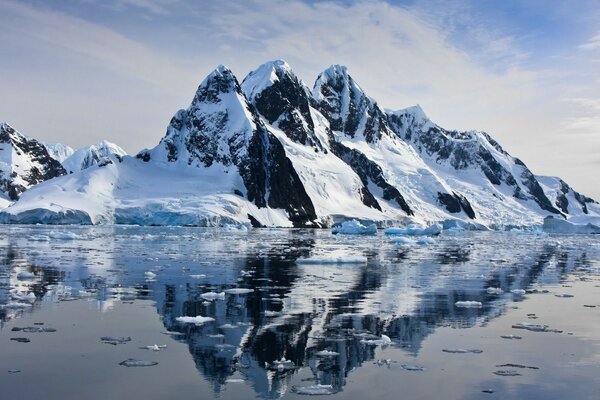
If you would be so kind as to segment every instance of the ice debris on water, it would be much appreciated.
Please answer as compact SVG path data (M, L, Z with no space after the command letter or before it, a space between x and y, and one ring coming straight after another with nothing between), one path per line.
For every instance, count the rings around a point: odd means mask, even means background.
M459 348L455 349L443 349L442 351L447 353L460 354L464 354L469 353L478 354L483 353L483 350L479 349L466 349Z
M146 367L158 365L158 362L154 361L137 360L135 359L130 358L126 360L125 360L118 364L127 367Z
M299 264L367 264L367 258L362 256L339 256L337 257L316 257L300 258L295 261Z
M457 301L456 303L455 301L455 306L459 308L482 308L482 303L477 301Z
M313 396L318 395L331 395L337 393L337 392L332 385L325 385L317 384L319 385L303 386L292 386L292 392L299 395L309 395Z
M558 333L562 333L562 330L555 329L551 329L548 325L536 324L532 324L524 322L520 323L519 323L512 325L512 328L517 329L522 329L531 331L536 332L545 332Z
M10 295L12 300L14 300L20 302L26 302L33 303L36 299L36 295L32 292L30 292L26 294L20 293L16 290L12 290Z
M568 294L555 294L555 297L564 298L570 298L574 297L574 295Z
M194 274L189 276L191 277L189 278L196 279L202 279L207 277L207 275L203 274Z
M103 343L115 345L122 344L124 344L131 341L131 337L111 336L104 336L99 339L103 342Z
M334 226L332 229L332 234L343 234L366 235L375 235L377 232L377 225L373 224L366 226L356 220L352 220L348 221L345 221L339 225Z
M499 371L495 371L494 374L500 376L518 376L522 375L518 372L514 370L497 370Z
M17 369L11 369L7 371L9 372L7 373L13 374L20 373L21 371Z
M499 295L503 293L503 291L501 288L489 287L486 290L487 294L494 295Z
M244 381L244 379L228 378L230 379L226 379L225 383L243 383Z
M31 340L29 338L21 337L16 337L14 338L10 338L11 341L13 341L21 343L29 343Z
M410 364L402 364L401 367L406 370L409 371L424 371L425 369L424 367L416 365Z
M515 289L511 290L511 293L517 295L522 295L526 294L526 291L522 289Z
M504 339L515 340L521 340L522 338L521 336L509 334L510 335L501 335L500 337Z
M27 333L49 333L56 332L55 328L44 327L40 326L30 326L22 328L18 327L14 327L10 330L13 331L21 331Z
M201 294L201 298L202 298L208 301L217 300L224 300L225 298L225 292L218 292L220 293L214 292L209 292Z
M521 365L523 364L508 363L507 364L497 365L495 366L498 368L508 367L509 368L514 368L529 369L538 370L539 368L540 367Z
M339 356L339 353L337 352L332 351L328 350L324 350L317 352L315 355L319 357L334 357Z
M255 291L253 290L255 289L241 288L232 288L230 289L226 289L224 292L228 294L247 294Z
M160 351L168 346L166 345L159 345L155 344L153 345L143 346L139 348L142 349L143 349L155 351Z
M151 280L156 278L157 274L151 271L146 271L148 272L144 272L146 273L144 274L147 279Z
M13 309L27 309L32 307L32 304L28 303L16 302L12 302L2 305L0 305L0 308Z
M426 227L416 224L410 224L405 228L388 228L383 232L387 235L396 235L419 236L432 236L437 235L441 233L443 229L442 225L438 224L434 224L430 226Z
M17 275L17 279L22 280L35 279L36 277L36 275L34 273L26 271L22 271L24 272L19 272Z
M177 317L176 320L177 321L181 323L188 323L198 325L202 325L202 324L210 322L215 321L215 319L211 317L204 317L199 315L199 316L192 317L188 316Z

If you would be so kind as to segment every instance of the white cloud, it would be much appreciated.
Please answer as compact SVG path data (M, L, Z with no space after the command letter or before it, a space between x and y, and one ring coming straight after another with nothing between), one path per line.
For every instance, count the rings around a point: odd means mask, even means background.
M579 49L584 50L590 50L599 49L600 47L600 34L597 34L584 43L579 46Z

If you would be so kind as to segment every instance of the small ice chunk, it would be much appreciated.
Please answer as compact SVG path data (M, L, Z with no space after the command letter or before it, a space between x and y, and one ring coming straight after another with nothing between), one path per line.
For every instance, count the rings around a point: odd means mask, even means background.
M521 336L509 334L510 335L501 335L500 337L504 339L515 340L521 340L522 338Z
M199 325L201 325L205 323L215 321L215 319L211 317L195 316L197 317L183 316L181 317L177 317L176 320L177 321L181 323L189 323Z
M146 367L158 365L158 362L154 361L137 360L135 359L130 358L118 364L127 367Z
M226 383L243 383L244 381L244 379L238 379L230 378L225 380Z
M216 300L224 300L225 298L225 292L218 292L220 293L214 292L209 292L201 294L201 298L202 298L209 301Z
M567 294L565 293L563 294L555 294L555 297L564 298L571 298L575 296L571 294Z
M332 351L328 350L324 350L317 352L315 355L319 357L334 357L339 356L339 353L337 352Z
M273 317L277 316L281 314L280 312L267 310L267 311L264 312L264 315L267 317Z
M203 274L194 274L189 276L192 278L195 279L202 279L207 277L207 275Z
M522 295L526 294L526 291L522 289L515 289L511 290L511 293L517 295Z
M35 302L36 298L35 293L31 292L27 294L22 294L15 291L11 293L11 299L21 302L28 302L32 303Z
M21 371L17 369L11 369L7 371L9 372L7 373L13 374L20 373Z
M419 225L415 224L411 224L404 228L388 228L383 232L387 235L396 235L419 236L432 236L437 235L441 233L443 228L440 224L434 224L430 226L426 227Z
M548 331L548 325L536 324L532 324L524 322L523 322L512 325L512 328L517 329L522 329L537 332L543 332Z
M507 368L513 368L530 369L537 370L540 368L539 367L523 365L524 364L506 363L508 364L496 365L497 368L509 367Z
M332 227L332 234L342 234L365 235L375 235L377 232L377 225L373 224L366 226L356 220L352 220L348 221L344 221L342 224Z
M27 333L49 333L56 332L55 328L44 327L40 326L30 326L22 328L18 327L14 327L10 330L13 331L21 331Z
M518 376L522 375L518 372L514 370L498 370L500 371L495 371L494 374L500 376Z
M29 303L15 302L11 302L9 303L4 305L0 305L0 308L13 309L25 309L33 307L31 306L33 305Z
M416 365L410 364L402 364L401 367L406 370L411 371L424 371L425 369L424 367Z
M154 272L150 271L146 271L148 272L144 272L146 273L144 274L147 279L155 279L157 275Z
M503 293L503 291L501 288L489 287L486 290L487 294L494 295L499 295Z
M143 346L139 348L142 349L143 349L155 351L159 351L167 347L167 345L159 345L155 344L153 345Z
M224 292L228 294L247 294L255 291L253 290L255 289L243 288L232 288L230 289L226 289Z
M31 340L29 338L21 337L13 337L15 338L10 338L11 341L13 341L21 343L29 343Z
M36 277L36 275L34 273L26 271L22 271L24 272L19 272L17 275L17 279L22 280L35 279Z
M103 336L105 337L101 337L101 341L108 344L112 344L115 345L120 344L124 344L131 341L131 337L111 336Z
M337 257L318 257L300 258L295 261L299 264L367 264L367 258L360 256L339 256Z
M455 302L455 306L459 308L482 308L482 303L477 301L457 301L459 302Z
M442 351L447 353L460 354L464 354L468 353L479 354L483 352L483 350L479 349L466 349L459 348L455 349L443 349Z
M318 395L331 395L337 392L332 385L325 385L317 384L319 385L303 386L292 386L292 390L295 394L302 395L309 395L313 396Z

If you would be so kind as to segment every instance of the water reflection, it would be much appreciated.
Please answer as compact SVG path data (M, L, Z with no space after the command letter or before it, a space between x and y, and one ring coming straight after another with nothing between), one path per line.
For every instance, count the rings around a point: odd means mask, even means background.
M594 269L593 259L600 259L597 246L586 246L581 238L556 238L544 236L489 233L442 235L432 245L407 247L385 237L335 237L326 232L307 230L283 230L243 232L224 232L206 229L113 227L109 228L86 228L10 227L2 236L0 250L0 320L5 321L32 312L50 302L94 300L99 310L109 312L117 303L151 299L173 339L187 343L198 371L210 382L215 393L220 393L231 378L243 378L261 398L276 398L290 390L292 377L303 366L310 371L307 384L331 385L334 391L342 391L349 375L366 363L375 361L377 345L368 342L388 335L396 346L410 355L418 355L424 340L440 326L466 328L482 324L502 314L508 303L524 299L516 290L535 292L537 285L559 282L575 269ZM361 255L368 259L365 264L300 264L296 259L328 254ZM198 315L215 319L199 326L177 322L177 317ZM233 288L253 289L248 293L229 293L212 301L201 296L208 292L220 293ZM479 301L482 308L456 308L457 301ZM290 360L297 369L273 369L275 361ZM36 300L28 307L18 298L33 292Z

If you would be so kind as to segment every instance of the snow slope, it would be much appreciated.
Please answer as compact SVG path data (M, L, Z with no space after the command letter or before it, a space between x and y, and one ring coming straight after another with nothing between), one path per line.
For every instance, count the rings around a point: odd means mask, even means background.
M62 160L62 164L66 171L70 173L83 170L101 162L113 155L120 157L127 155L127 153L116 144L104 140L99 143L81 148L74 151L71 150L71 154Z

